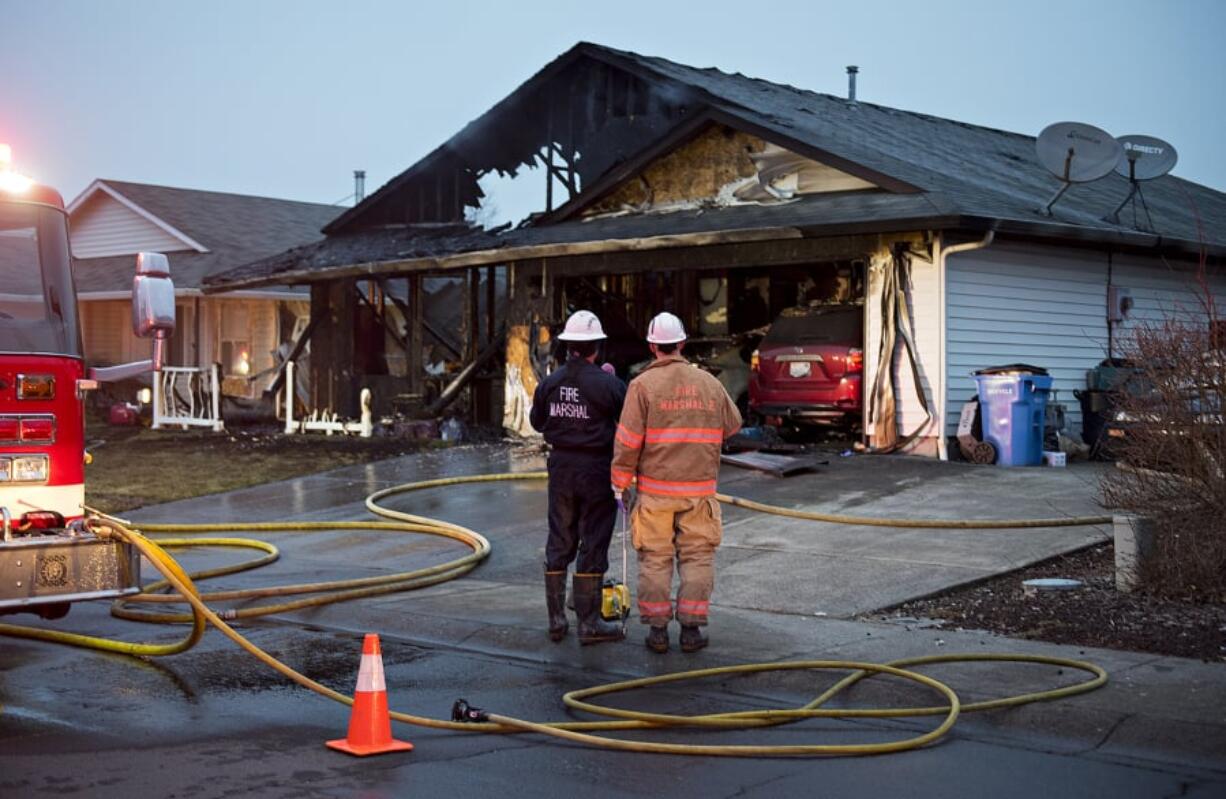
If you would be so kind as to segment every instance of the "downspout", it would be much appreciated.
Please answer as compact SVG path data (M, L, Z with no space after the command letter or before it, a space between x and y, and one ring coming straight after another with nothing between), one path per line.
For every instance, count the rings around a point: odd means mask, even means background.
M948 376L947 363L947 340L948 336L947 319L946 274L946 260L949 255L965 252L984 249L994 242L995 231L988 230L981 241L954 245L947 248L943 246L943 235L938 240L939 262L938 278L940 282L940 302L939 306L940 328L940 350L939 357L941 381L941 390L937 401L939 410L937 420L939 426L937 440L939 461L948 461L948 451L946 431L947 425Z

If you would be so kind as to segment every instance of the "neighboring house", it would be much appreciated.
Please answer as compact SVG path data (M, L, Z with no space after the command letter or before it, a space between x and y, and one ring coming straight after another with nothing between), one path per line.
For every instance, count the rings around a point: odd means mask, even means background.
M352 333L364 284L408 285L409 359L423 339L411 295L425 275L467 275L472 289L480 271L506 273L508 337L503 385L506 427L525 433L524 411L547 359L541 342L578 306L601 313L619 369L643 356L642 336L649 317L671 309L708 348L753 330L789 306L814 301L864 302L865 443L886 449L904 441L909 451L943 455L978 368L1023 361L1050 369L1075 431L1081 415L1071 393L1085 385L1085 371L1113 352L1136 320L1196 311L1197 270L1226 306L1226 194L1170 175L1143 183L1143 198L1109 219L1129 192L1129 181L1117 174L1071 188L1047 214L1043 210L1061 184L1035 157L1036 138L583 43L565 53L464 129L327 226L325 239L207 279L208 292L311 284L313 313L327 320L314 331L330 356L312 361L317 402L353 414L357 389L368 380L358 356L369 344ZM513 230L484 230L465 223L482 203L493 173L540 179L543 211ZM1136 306L1127 320L1110 321L1108 296L1129 289ZM464 357L475 358L477 326L466 313ZM914 369L903 353L904 329L914 345Z
M205 277L321 237L320 229L343 209L327 205L100 179L96 180L69 205L70 234L86 354L93 364L115 364L148 357L149 342L136 339L131 332L130 300L136 252L155 251L167 254L176 291L177 328L169 349L170 365L204 367L218 362L224 378L223 389L229 396L255 397L270 381L270 374L254 379L274 366L273 351L292 334L294 326L304 327L309 313L309 295L283 286L206 298L200 288Z

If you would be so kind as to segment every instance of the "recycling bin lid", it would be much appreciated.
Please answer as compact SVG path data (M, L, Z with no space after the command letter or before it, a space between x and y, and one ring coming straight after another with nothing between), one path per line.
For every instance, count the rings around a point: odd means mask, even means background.
M1021 375L1026 374L1048 376L1049 374L1046 369L1028 364L1017 363L1006 365L989 367L975 371L973 375Z

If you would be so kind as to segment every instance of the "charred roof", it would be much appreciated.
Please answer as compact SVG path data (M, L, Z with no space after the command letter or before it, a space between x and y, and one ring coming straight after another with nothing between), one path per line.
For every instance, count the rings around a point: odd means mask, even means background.
M1226 194L1170 175L1144 183L1145 217L1136 226L1129 211L1118 224L1105 219L1129 191L1128 179L1116 174L1072 188L1048 216L1041 210L1060 183L1034 158L1035 137L816 92L582 42L552 62L451 139L324 228L329 239L210 279L216 286L276 282L281 274L309 280L314 269L328 271L341 265L406 259L398 253L416 250L432 256L524 246L526 242L669 235L684 229L720 229L720 225L782 227L841 218L858 227L896 228L900 222L995 227L1063 238L1189 249L1226 247ZM860 198L812 197L802 202L704 213L655 213L599 224L574 222L574 214L606 187L610 176L624 175L710 121L746 131L880 187ZM573 190L568 202L551 202L533 227L496 234L458 227L446 236L428 225L462 224L464 209L481 203L480 177L492 171L509 174L546 158L548 168Z

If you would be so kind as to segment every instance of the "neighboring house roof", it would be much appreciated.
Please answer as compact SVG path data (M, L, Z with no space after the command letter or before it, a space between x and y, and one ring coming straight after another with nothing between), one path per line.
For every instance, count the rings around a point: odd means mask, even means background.
M70 226L102 202L112 202L145 224L147 236L153 233L153 225L170 260L172 277L178 291L198 290L207 276L321 238L320 229L344 209L334 206L244 195L98 179L69 205ZM74 258L77 291L88 300L90 294L130 291L136 250L102 257ZM121 241L111 249L128 250Z
M702 69L583 42L568 51L440 147L328 225L329 238L210 278L205 285L217 288L320 279L346 264L371 264L503 248L538 247L552 243L668 236L679 233L760 228L795 228L815 234L843 229L894 230L909 226L986 228L1085 241L1196 250L1203 244L1216 251L1226 248L1226 194L1170 175L1142 184L1152 228L1139 231L1126 208L1118 225L1105 219L1128 194L1128 179L1114 173L1094 183L1073 185L1048 216L1041 211L1062 183L1037 162L1034 137L814 92L711 69ZM363 220L432 164L464 163L469 174L506 166L507 152L490 161L494 142L524 114L529 94L546 90L548 82L582 59L592 59L633 75L687 106L687 117L674 128L680 136L705 120L754 133L762 138L881 186L882 190L805 197L790 203L634 215L578 222L554 215L527 227L497 235L476 231L442 233L427 226L363 231ZM614 163L604 174L626 175L628 163ZM647 146L642 157L659 156L659 149ZM588 179L584 187L606 188Z

